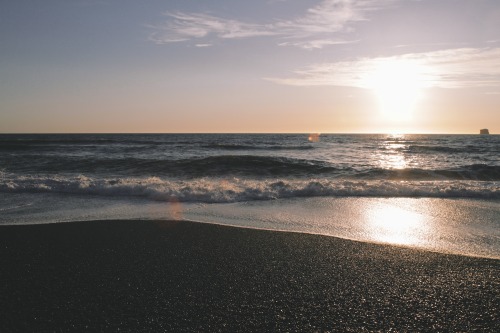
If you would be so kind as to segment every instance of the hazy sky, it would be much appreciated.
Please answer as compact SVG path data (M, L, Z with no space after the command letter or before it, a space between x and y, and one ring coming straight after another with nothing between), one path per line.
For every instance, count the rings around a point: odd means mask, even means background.
M220 0L4 0L0 5L0 132L348 132L477 133L483 127L500 134L500 0L259 0L252 1Z

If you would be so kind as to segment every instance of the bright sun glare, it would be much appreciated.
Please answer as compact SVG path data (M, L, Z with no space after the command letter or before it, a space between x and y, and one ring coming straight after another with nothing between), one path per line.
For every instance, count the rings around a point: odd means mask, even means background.
M425 70L422 65L406 60L386 60L375 65L374 69L366 78L366 86L373 91L378 99L380 111L384 119L393 122L398 122L407 121L411 119L417 104L422 95L422 91L426 81L424 77Z

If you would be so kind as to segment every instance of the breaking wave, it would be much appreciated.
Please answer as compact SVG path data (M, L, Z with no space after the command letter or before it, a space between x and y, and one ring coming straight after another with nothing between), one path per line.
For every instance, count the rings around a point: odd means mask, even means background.
M414 168L392 169L382 169L378 168L360 172L357 176L362 178L373 179L404 180L472 180L491 181L500 180L500 166L491 166L484 164L473 164L451 169L433 170Z
M13 176L4 173L0 185L0 192L17 193L61 193L87 195L96 195L112 197L135 197L159 201L169 201L173 199L185 202L219 203L258 200L269 200L282 198L327 196L344 197L422 197L500 199L500 182L473 181L469 180L459 181L401 181L381 180L289 179L266 180L230 178L202 178L191 180L170 180L157 177L141 178L93 178L82 175L72 177L58 176Z

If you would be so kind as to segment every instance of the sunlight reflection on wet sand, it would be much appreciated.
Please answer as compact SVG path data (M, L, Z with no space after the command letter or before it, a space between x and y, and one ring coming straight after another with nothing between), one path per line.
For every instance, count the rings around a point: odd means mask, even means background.
M272 201L211 205L193 208L186 212L186 218L198 221L264 229L313 233L371 242L406 246L440 252L489 257L500 258L500 202L480 200L423 198L335 198L319 197L309 198L283 199Z
M414 211L378 202L365 206L363 224L365 228L364 234L366 238L378 242L384 242L394 244L423 246L428 243L429 233L433 228L431 217L422 214ZM412 205L413 201L406 203Z
M65 201L55 195L45 195L33 201L32 205L19 207L15 210L5 210L0 217L0 224L22 224L26 221L35 221L35 223L115 219L188 220L252 228L321 234L362 241L408 246L440 252L461 254L496 258L500 259L500 202L493 200L452 199L430 198L379 198L357 197L328 197L298 198L218 204L201 204L181 203L174 199L167 203L139 200L135 201L114 199L107 200L97 197L68 196ZM50 211L41 208L52 207Z

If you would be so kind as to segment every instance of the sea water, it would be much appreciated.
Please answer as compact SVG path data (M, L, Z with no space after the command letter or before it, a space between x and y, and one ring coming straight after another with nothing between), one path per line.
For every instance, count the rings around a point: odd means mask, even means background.
M360 240L411 246L439 251L500 258L500 135L469 135L265 134L74 134L0 135L0 224L25 224L110 219L186 219L248 227L323 234Z

